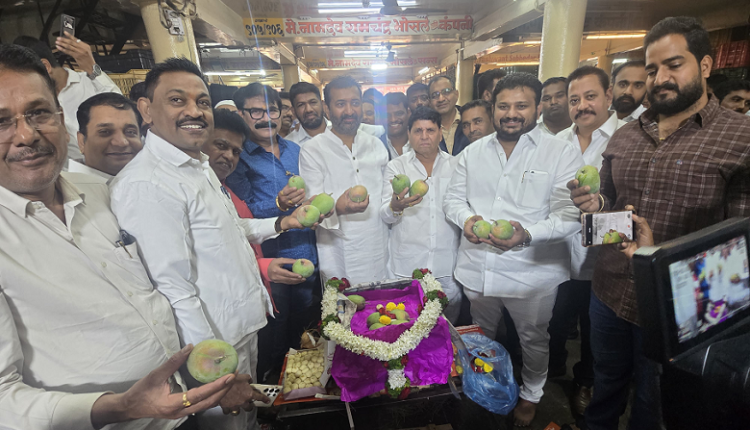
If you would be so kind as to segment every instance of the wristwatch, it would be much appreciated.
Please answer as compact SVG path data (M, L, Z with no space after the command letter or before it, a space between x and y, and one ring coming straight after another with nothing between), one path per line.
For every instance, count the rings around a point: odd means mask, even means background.
M101 68L98 64L94 64L92 73L87 73L88 78L92 80L96 79L99 75L100 76L103 72Z
M288 230L283 230L281 224L282 224L282 220L287 217L284 215L280 216L279 216L276 221L274 227L277 234L285 233Z
M525 235L526 233L526 238L522 244L519 246L522 248L526 248L530 246L532 239L532 237L527 229L524 229Z

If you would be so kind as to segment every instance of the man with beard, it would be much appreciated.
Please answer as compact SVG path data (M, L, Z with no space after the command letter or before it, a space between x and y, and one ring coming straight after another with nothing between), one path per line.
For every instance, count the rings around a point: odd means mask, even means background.
M250 130L250 138L245 141L236 170L226 178L226 184L244 202L257 218L267 218L290 215L295 208L305 200L305 190L292 187L287 183L293 175L299 175L299 158L300 146L277 135L277 131L280 127L282 102L277 91L269 86L254 82L236 91L233 98ZM273 366L281 367L285 353L291 348L298 349L301 335L309 321L305 319L313 301L313 289L318 283L318 274L316 273L292 289L287 284L271 283L272 298L278 310L268 321L268 325L260 332L260 344L265 347L268 342L272 349L259 351L264 358L259 364L261 378ZM307 259L317 266L317 256L314 231L308 230L292 230L275 239L266 240L261 246L264 256L271 258Z
M316 232L320 269L328 277L346 277L352 284L377 281L387 278L387 251L388 229L379 216L385 166L388 162L388 152L379 139L359 129L362 113L362 91L357 81L347 75L333 79L325 88L325 99L332 123L332 128L326 130L306 143L300 153L300 174L306 181L309 194L329 193L336 201L334 215L322 222ZM349 195L354 185L363 185L369 193L363 202L354 202Z
M572 120L568 113L567 104L568 80L563 77L554 77L546 80L543 85L541 102L542 110L542 114L540 120L538 121L540 129L544 132L551 135L556 135L571 126Z
M407 89L406 94L408 101L408 106L411 112L414 112L418 107L425 106L430 106L429 87L426 85L418 82L413 84Z
M39 59L28 49L12 45L0 45L0 171L0 354L0 429L31 430L107 429L114 430L173 430L181 425L185 417L217 404L240 375L229 375L188 392L178 370L187 359L193 347L181 348L170 303L154 289L138 255L138 243L123 233L110 209L107 183L99 177L61 172L67 157L68 134L53 82Z
M483 100L474 100L461 107L460 111L461 117L461 125L463 133L468 137L470 144L490 134L494 131L492 124L492 107L490 102Z
M182 342L186 344L217 338L227 342L237 349L240 373L230 394L243 399L243 407L214 408L198 417L204 428L244 430L253 426L256 418L252 400L267 398L251 388L248 382L254 380L257 360L257 333L266 323L266 313L272 312L271 300L262 282L257 262L249 241L262 242L292 228L302 228L294 215L268 219L241 219L201 149L214 131L212 104L203 75L195 64L186 59L171 58L155 66L146 76L147 97L139 99L139 109L145 120L152 124L144 148L111 182L112 208L122 228L138 239L146 267L157 289L170 300Z
M516 425L528 426L535 416L536 407L542 396L548 367L549 337L547 330L559 284L569 279L569 254L565 239L580 229L579 213L569 200L565 185L583 165L581 153L568 143L542 132L537 126L542 84L532 74L509 74L498 83L494 91L493 123L496 133L485 137L470 145L460 156L456 170L448 187L443 207L448 219L463 230L454 278L464 286L464 292L471 302L472 319L493 339L504 308L508 311L518 332L523 353L522 387L519 402L514 411ZM492 220L507 219L513 227L512 237L507 240L477 237L473 229L476 222L483 219Z
M750 81L742 80L731 80L717 86L715 90L715 95L721 106L739 113L742 114L747 114L750 110Z
M612 90L613 96L612 109L617 113L617 117L626 122L630 122L638 118L646 109L642 104L646 96L646 78L645 61L635 60L626 62L616 68L612 74Z
M431 108L423 107L412 113L408 123L409 142L413 150L400 157L394 159L388 163L383 183L383 199L380 211L381 219L392 227L389 239L390 267L396 277L409 278L416 267L430 268L443 287L450 302L444 312L448 320L455 323L459 315L461 306L461 291L453 276L460 230L446 219L442 206L443 198L456 166L458 159L440 150L440 115ZM423 177L431 190L424 196L407 196L408 188L398 195L393 192L391 181L399 174L405 175L414 180Z
M568 355L566 348L566 342L570 327L578 327L580 322L581 343L580 348L580 361L573 366L574 381L577 385L577 390L572 403L572 409L577 415L582 415L591 398L591 388L593 384L593 359L589 342L590 325L588 312L593 268L599 247L586 248L581 245L582 241L580 230L568 239L571 256L571 279L560 285L549 330L550 336L550 377L565 375L567 370L566 363ZM558 137L569 142L581 152L585 163L600 169L602 162L602 154L615 131L626 123L617 119L617 114L607 110L612 101L612 94L607 74L602 69L591 66L586 66L576 69L566 78L569 83L568 98L569 116L574 122L573 126L557 134Z
M294 112L291 101L289 92L280 92L279 94L282 102L280 127L278 133L279 137L285 138L288 136L292 129L295 119Z
M625 125L611 138L603 155L600 191L590 194L589 186L578 188L575 180L568 184L572 201L584 212L624 210L630 204L651 226L656 244L688 234L731 217L750 215L750 176L746 173L750 160L750 119L721 108L715 98L707 96L705 82L712 68L711 46L708 34L698 19L690 17L669 17L657 23L644 38L647 78L646 84L650 108L637 119ZM646 430L660 428L659 368L644 356L641 345L642 333L638 325L637 299L629 259L615 247L602 246L595 265L590 306L591 338L595 377L592 401L584 413L588 429L617 429L620 415L627 400L631 379L635 376L635 395L631 409L630 428Z
M408 106L407 98L404 93L398 92L396 93L390 93L386 94L385 99L388 125L387 132L387 144L390 155L390 159L394 159L412 149L409 143L409 135L407 125L409 121L410 113Z

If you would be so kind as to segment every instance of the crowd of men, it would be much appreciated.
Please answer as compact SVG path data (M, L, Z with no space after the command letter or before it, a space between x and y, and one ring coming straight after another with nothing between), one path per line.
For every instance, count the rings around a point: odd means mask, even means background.
M445 317L457 322L463 296L470 300L471 318L492 339L506 314L517 332L522 354L522 384L514 422L523 427L533 421L547 378L566 374L566 344L571 328L581 324L581 361L572 368L577 388L572 408L582 415L578 428L615 429L627 403L631 380L635 385L630 428L660 429L659 367L644 357L629 256L636 247L672 239L734 216L750 216L750 117L750 88L747 81L727 81L708 88L712 59L708 33L696 19L683 17L663 19L644 37L645 60L624 62L612 74L588 65L542 83L533 75L492 70L478 79L478 99L459 107L455 83L445 75L411 86L405 94L364 91L352 77L337 77L320 90L303 81L282 92L256 82L236 91L231 101L213 102L201 69L186 59L170 59L155 66L126 99L92 60L89 46L69 35L57 40L57 49L75 57L83 73L61 68L46 45L26 37L0 48L0 274L0 429L248 429L257 427L255 401L269 401L248 383L275 380L287 349L299 347L302 331L318 319L322 277L347 277L352 284L410 276L414 268L430 268L450 298ZM627 209L635 209L638 243L590 248L581 246L579 213ZM231 343L239 354L238 372L203 386L192 379L183 366L194 344L215 337ZM296 219L303 205L322 192L333 196L336 206L307 229ZM509 219L514 229L511 239L479 238L473 224L482 220ZM390 181L399 174L426 181L430 189L425 196L394 193ZM601 191L578 186L574 173L585 164L600 168ZM312 260L317 271L306 279L289 269L298 257ZM354 185L365 185L368 197L354 203L348 193ZM305 190L287 184L294 174L305 179Z

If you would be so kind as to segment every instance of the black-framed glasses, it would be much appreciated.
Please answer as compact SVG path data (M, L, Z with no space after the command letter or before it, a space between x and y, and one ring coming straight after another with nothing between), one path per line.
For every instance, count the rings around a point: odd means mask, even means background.
M431 99L437 99L441 96L446 97L451 94L454 90L453 88L447 88L434 92L430 94Z
M269 119L278 119L281 115L281 111L275 107L271 107L267 109L255 108L242 108L241 110L248 113L253 120L259 120L263 119L264 115L268 115Z
M41 132L52 131L53 128L61 124L60 116L64 113L60 110L53 112L46 109L35 109L24 114L19 114L13 117L4 117L0 118L0 141L5 142L12 140L17 128L18 121L23 118L29 126Z

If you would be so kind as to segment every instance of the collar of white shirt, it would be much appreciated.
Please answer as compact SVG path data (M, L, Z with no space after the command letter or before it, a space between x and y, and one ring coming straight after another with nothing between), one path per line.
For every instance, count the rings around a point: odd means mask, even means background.
M104 179L109 182L113 177L113 176L101 171L88 166L80 162L70 159L68 166L68 172L86 174L100 177Z
M208 158L205 154L200 153L201 160L196 160L187 154L154 133L149 131L146 138L146 143L145 147L151 151L155 155L159 158L164 160L177 167L193 162L202 164L208 160Z
M74 84L80 83L81 81L81 77L79 73L73 70L65 68L68 74L68 77L66 85L63 89L64 90L70 87Z
M598 128L594 133L599 132L603 134L607 139L611 138L614 133L619 127L619 120L617 116L616 112L610 111L610 115L606 122ZM569 138L567 138L569 132L571 137L576 134L578 129L576 123L567 128L557 135L565 140L572 140Z
M409 141L404 145L403 152L403 156L407 157L406 159L409 163L413 163L422 169L425 169L421 161L417 159L417 154L411 147ZM433 165L433 169L439 165L442 161L446 161L453 156L442 150L438 150L438 153Z
M639 118L641 114L647 110L646 106L640 105L632 112L632 113L624 118L623 117L623 121L628 122L630 122Z
M20 196L4 187L0 186L0 205L5 207L20 217L26 218L28 215L28 209L32 202L31 200ZM76 206L81 203L85 203L85 194L81 191L73 184L65 179L62 175L59 175L55 185L56 189L60 190L63 197L63 205Z

